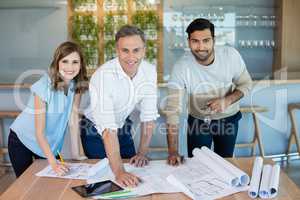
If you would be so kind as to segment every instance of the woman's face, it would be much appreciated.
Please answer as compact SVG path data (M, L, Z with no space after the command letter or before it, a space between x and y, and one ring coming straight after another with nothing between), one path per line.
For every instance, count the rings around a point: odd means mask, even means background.
M81 65L80 61L80 57L78 53L76 52L74 52L62 58L59 62L59 72L63 80L67 83L77 76L80 70Z

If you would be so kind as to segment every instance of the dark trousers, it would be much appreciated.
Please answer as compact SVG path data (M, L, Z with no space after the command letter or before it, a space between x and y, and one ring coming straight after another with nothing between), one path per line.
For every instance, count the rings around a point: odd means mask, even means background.
M201 148L203 145L211 149L212 141L214 142L214 152L223 157L232 157L233 155L238 129L238 123L242 116L240 112L239 112L234 115L229 117L218 120L212 120L208 126L203 120L192 117L194 116L189 115L188 120L187 143L188 141L188 156L192 158L192 152L194 148Z
M12 163L12 166L16 175L16 177L19 177L33 162L34 158L37 159L41 159L43 158L39 156L34 153L25 146L19 139L14 131L10 130L9 136L8 139L8 151L11 163Z
M104 146L103 142L102 137L97 131L94 124L90 120L83 116L80 122L80 126L81 138L84 151L86 156L91 159L101 159L106 157L105 147ZM117 131L118 138L120 146L120 150L121 158L126 159L133 157L136 153L133 140L131 135L131 131L132 121L128 118L127 117L126 122L122 128Z

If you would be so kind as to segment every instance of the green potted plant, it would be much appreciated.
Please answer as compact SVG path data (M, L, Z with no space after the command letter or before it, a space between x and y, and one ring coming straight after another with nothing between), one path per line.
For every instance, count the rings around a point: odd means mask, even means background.
M81 6L86 6L88 4L96 4L96 1L98 0L72 0L73 9L79 8Z
M104 49L105 55L105 61L109 60L115 57L115 40L109 40L105 41Z
M146 46L147 48L146 55L146 59L150 61L150 62L154 62L157 56L157 47L155 42L155 38L156 40L159 29L159 19L155 11L151 10L145 11L137 10L132 16L132 23L140 28L145 32L147 40Z
M132 16L132 23L137 26L141 28L143 30L149 29L150 28L154 29L158 31L159 29L159 20L158 16L157 16L155 11L151 10L145 11L141 11L137 10Z
M113 34L114 30L114 15L113 17L112 13L109 13L105 16L103 28L105 37L109 39L113 38L110 36Z
M95 52L98 53L98 47L99 37L98 39L99 28L98 24L95 21L93 16L91 15L86 15L82 16L78 14L73 15L72 23L72 38L78 43L79 43L83 50L87 63L88 66L93 67L97 65L99 63L95 63Z
M156 47L157 49L156 43L152 40L147 40L146 43L146 49L147 47L146 54L146 58L149 62L153 63L156 60L157 56Z

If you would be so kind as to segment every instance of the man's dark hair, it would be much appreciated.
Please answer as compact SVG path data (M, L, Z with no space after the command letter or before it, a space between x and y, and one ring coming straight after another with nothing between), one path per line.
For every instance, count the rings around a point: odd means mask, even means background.
M186 30L187 35L188 33L188 38L190 38L190 36L193 32L197 31L201 31L206 29L210 29L211 34L213 38L215 37L214 32L214 24L209 21L209 20L202 18L198 18L194 20L188 25L188 26Z
M129 25L125 25L123 26L122 26L116 34L115 36L115 40L117 43L119 39L123 37L129 36L133 36L136 35L140 36L140 37L145 44L145 35L143 31L137 27Z

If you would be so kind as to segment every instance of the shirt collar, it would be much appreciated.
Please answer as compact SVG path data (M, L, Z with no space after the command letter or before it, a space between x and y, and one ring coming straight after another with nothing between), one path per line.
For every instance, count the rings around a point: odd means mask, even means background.
M116 73L119 79L126 77L128 78L128 76L124 71L119 61L119 59L117 56L116 61L116 66L115 70L116 68Z
M201 66L203 70L204 69L209 69L213 68L216 64L217 60L216 62L217 58L216 60L216 54L214 50L214 60L208 65L204 65L199 63L191 51L189 53L192 58L194 63L196 63L196 64Z
M140 83L139 82L144 80L145 76L145 74L142 67L143 63L143 60L140 64L140 65L136 74L133 78L132 81L136 83Z

